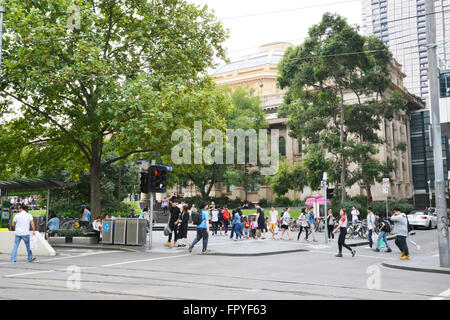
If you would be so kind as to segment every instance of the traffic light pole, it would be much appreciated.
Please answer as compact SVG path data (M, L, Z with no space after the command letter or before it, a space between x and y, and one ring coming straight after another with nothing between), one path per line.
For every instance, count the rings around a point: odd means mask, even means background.
M327 213L327 174L325 171L323 174L323 178L324 196L324 213L325 237L325 244L328 244L328 232Z
M150 217L149 240L149 244L148 249L150 250L152 249L153 225L154 207L153 209L154 201L154 192L150 192L150 200L149 207L150 213ZM152 166L156 164L156 160L152 159L151 164Z

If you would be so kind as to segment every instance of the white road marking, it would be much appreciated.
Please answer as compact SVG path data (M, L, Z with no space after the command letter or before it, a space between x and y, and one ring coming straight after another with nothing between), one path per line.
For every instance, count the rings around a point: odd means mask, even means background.
M431 300L443 300L450 297L450 289L447 290L441 293L437 296L430 299Z
M161 260L175 258L189 256L193 255L191 254L185 254L183 255L179 255L164 257L155 258L138 260L122 262L118 263L104 265L101 267L108 267L120 265L136 263L143 262L158 260Z
M39 260L39 256L37 256L38 260L37 260L33 263L44 263L50 261L66 260L67 259L78 258L82 257L89 256L104 254L115 253L121 252L123 251L114 250L112 251L92 252L83 253L75 256L68 256L53 258ZM4 263L0 263L0 265L13 264L10 262L2 262ZM21 262L16 262L19 263Z
M45 273L54 272L54 270L46 270L44 271L40 271L24 273L15 274L5 275L2 277L9 278L16 277L20 276L36 274Z

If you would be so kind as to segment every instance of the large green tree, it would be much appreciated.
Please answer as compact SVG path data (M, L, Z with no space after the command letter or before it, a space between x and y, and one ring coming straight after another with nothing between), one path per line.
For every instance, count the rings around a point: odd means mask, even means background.
M1 96L0 112L3 116L0 146L0 164L18 175L32 175L40 170L46 172L63 167L80 173L88 169L90 176L90 202L94 216L100 214L100 174L111 164L137 154L144 158L158 152L163 155L170 154L172 130L182 127L192 127L194 121L200 120L206 128L223 118L223 111L227 109L226 100L206 76L207 68L213 67L216 58L225 58L222 44L228 34L207 7L199 7L182 0L79 0L74 10L72 0L9 0L5 23L3 75L0 86ZM118 155L112 158L103 159L109 153Z
M279 111L280 116L287 117L292 136L304 140L305 144L311 146L315 145L332 159L327 170L331 181L339 182L342 203L346 198L346 187L355 183L355 175L350 168L352 163L358 168L379 163L374 160L380 141L377 135L380 125L384 119L390 120L394 112L406 107L399 94L386 95L390 80L389 66L392 55L382 41L373 36L365 37L359 34L357 27L350 26L342 16L326 13L320 23L311 27L306 40L299 46L288 49L279 65L279 86L287 91L284 98L284 102ZM369 186L376 178L372 175L360 175L356 180L363 179Z

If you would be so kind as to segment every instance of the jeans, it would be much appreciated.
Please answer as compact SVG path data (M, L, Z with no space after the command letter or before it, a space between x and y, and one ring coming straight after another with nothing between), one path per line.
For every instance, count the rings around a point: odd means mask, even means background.
M207 229L203 228L197 228L197 235L196 239L192 242L192 247L194 247L196 243L200 241L200 239L203 239L203 247L202 252L205 252L207 249L208 239L209 235L208 234Z
M369 228L368 233L369 246L371 249L373 244L372 237L373 231L374 230L370 229Z
M241 229L241 224L236 224L232 226L232 235L234 232L236 236L236 240L237 239L242 237L242 231L241 233L242 227Z
M403 252L405 256L408 256L409 254L409 252L406 240L408 238L405 236L396 236L395 243L400 250L402 252Z
M225 232L226 235L228 231L228 225L229 227L228 221L225 221L224 219L223 223Z
M387 249L391 249L387 240L386 236L386 232L384 231L380 231L378 237L377 243L377 247L375 248L380 249L380 244L382 238L385 244L387 248Z
M23 240L25 244L28 254L28 261L32 261L33 257L32 252L30 248L30 235L20 236L21 235L16 235L15 237L15 241L13 250L11 256L11 262L16 262L17 255L17 251L20 244L20 241Z

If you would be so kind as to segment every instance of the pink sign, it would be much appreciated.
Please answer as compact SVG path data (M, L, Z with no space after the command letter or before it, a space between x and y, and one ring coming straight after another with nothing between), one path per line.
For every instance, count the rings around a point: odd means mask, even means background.
M324 205L325 203L324 198L322 197L318 198L307 198L305 202L305 205L313 205L315 203L319 203L319 205ZM330 201L331 200L327 199L327 203L330 203Z

